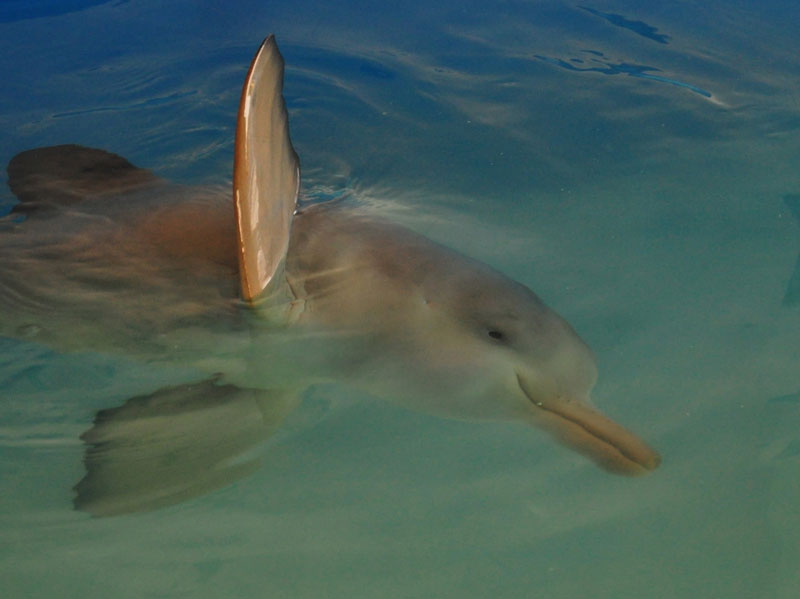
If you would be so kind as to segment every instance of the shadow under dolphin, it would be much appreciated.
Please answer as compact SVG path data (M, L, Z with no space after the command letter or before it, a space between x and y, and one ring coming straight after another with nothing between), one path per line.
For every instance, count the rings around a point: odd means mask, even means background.
M398 226L369 217L339 201L299 207L300 167L290 139L288 117L282 93L284 63L272 35L258 49L244 83L237 122L232 207L228 191L174 185L116 155L101 150L72 145L39 148L18 154L8 165L9 185L20 201L0 226L0 334L44 343L63 351L91 350L120 353L142 361L197 369L199 382L162 389L97 414L93 427L84 433L86 474L76 487L75 507L98 517L154 509L206 493L250 473L258 462L251 449L270 436L298 403L304 388L326 381L347 385L412 409L453 418L522 421L546 431L611 472L635 475L653 471L661 457L638 437L599 412L588 397L598 375L593 354L568 323L546 306L534 292L488 266Z

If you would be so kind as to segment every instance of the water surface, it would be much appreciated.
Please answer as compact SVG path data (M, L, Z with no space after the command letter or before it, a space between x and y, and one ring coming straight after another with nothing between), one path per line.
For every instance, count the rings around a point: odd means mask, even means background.
M265 466L249 478L212 494L158 512L98 520L73 510L71 487L83 476L81 435L97 411L185 378L185 373L159 370L120 357L88 353L61 355L32 343L0 339L0 585L7 597L554 597L793 597L800 580L796 566L800 553L800 304L791 300L800 248L800 221L790 197L800 192L800 72L794 3L516 2L401 3L243 2L86 2L9 3L0 10L0 131L0 163L31 147L67 142L105 148L179 182L227 184L230 179L236 106L247 64L263 36L275 31L287 64L285 91L307 198L344 196L492 265L530 286L572 323L597 354L600 371L595 402L658 447L665 461L654 475L635 480L613 477L523 426L454 422L405 411L334 387L311 389L302 408L265 450ZM8 211L15 200L7 189L0 191L0 212Z

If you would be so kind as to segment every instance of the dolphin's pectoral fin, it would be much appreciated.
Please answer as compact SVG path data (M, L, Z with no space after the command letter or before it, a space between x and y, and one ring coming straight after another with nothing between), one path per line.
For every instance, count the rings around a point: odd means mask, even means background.
M99 411L92 427L81 436L86 446L84 460L87 473L75 487L75 508L97 516L108 516L158 509L202 495L246 477L259 467L260 457L247 453L271 435L285 417L298 403L297 394L288 392L252 390L221 384L213 379L199 383L165 388L148 395L131 398L120 407Z
M28 213L47 207L74 204L87 197L132 190L139 187L161 181L148 170L136 167L122 157L102 150L75 145L60 145L33 149L16 155L8 164L8 186L21 202L12 211Z
M786 290L783 301L783 305L792 306L800 305L800 255L798 255L797 261ZM785 203L794 214L800 225L800 194L790 194L783 197Z
M280 281L282 268L289 244L290 229L299 190L299 160L291 144L286 106L282 95L284 63L273 36L269 36L262 44L252 62L242 91L236 132L233 189L239 247L239 258L242 296L250 302L261 295L275 281Z

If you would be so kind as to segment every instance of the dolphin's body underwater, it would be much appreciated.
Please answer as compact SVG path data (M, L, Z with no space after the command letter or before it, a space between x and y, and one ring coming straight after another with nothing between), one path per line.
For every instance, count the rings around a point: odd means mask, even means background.
M76 506L97 516L152 509L222 486L251 470L254 463L237 457L271 433L309 385L329 381L343 383L411 408L452 417L523 421L544 429L609 470L633 475L656 469L661 458L640 439L599 413L588 400L597 375L592 353L566 321L549 309L531 290L488 267L400 227L369 218L337 202L297 208L300 166L291 144L282 92L284 62L271 35L257 52L244 85L236 134L233 210L226 192L173 185L111 153L78 146L43 147L18 154L8 165L9 185L21 202L0 225L0 336L26 338L66 351L86 349L122 353L144 361L195 367L202 382L163 389L98 413L93 427L85 433L87 474L77 487Z

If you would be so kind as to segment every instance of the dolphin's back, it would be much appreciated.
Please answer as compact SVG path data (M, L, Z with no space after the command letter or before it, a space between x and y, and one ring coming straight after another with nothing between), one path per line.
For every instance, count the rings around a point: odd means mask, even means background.
M20 201L0 224L0 336L26 337L64 349L81 348L130 350L134 346L164 346L165 334L193 323L219 322L232 317L238 292L233 210L226 192L173 185L113 154L100 150L69 145L34 149L17 155L8 165L9 185Z
M510 311L506 304L523 304L542 331L558 317L530 290L484 263L435 242L411 230L361 212L345 203L332 202L303 209L295 217L286 265L286 273L290 288L297 297L311 303L314 309L309 318L331 327L361 327L373 330L398 323L391 316L400 311L416 310L414 306L432 305L465 312L460 318L469 319L477 306L489 302L500 311Z

